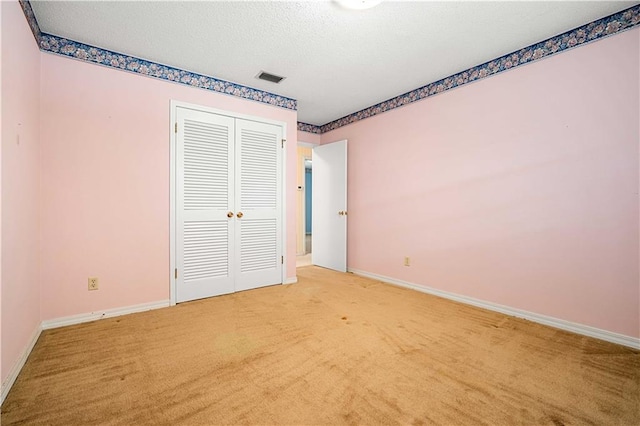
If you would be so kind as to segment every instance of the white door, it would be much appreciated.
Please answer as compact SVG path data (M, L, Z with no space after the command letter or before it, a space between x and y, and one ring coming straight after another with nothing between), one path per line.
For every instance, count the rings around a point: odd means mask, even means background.
M176 301L180 302L234 292L233 268L234 218L228 216L234 205L234 162L229 160L234 158L235 126L233 118L177 107L176 182L176 265L179 272L176 284Z
M236 291L282 283L282 270L283 264L281 241L282 229L281 211L282 127L258 122L238 119L236 123L236 183L235 187L236 235Z
M204 111L178 107L176 111L176 275L176 301L181 302L281 283L283 267L282 246L282 140L283 130L281 126L236 118Z
M313 149L312 198L312 261L314 265L345 272L347 267L347 140L344 140L324 145L318 146Z

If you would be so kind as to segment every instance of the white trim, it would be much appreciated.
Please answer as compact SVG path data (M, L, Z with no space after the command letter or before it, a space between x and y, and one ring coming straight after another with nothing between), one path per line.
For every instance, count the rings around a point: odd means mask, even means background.
M285 122L279 122L278 125L282 127L282 137L285 141L282 148L281 157L282 177L281 186L282 184L281 193L281 233L282 231L281 240L281 255L283 259L281 271L281 282L285 284L287 275L287 267L289 260L287 256L287 211L286 207L287 193L287 153L288 146L290 142L287 138L287 126ZM297 154L297 148L296 150L296 156Z
M295 277L290 277L285 280L284 283L285 284L294 284L298 282L297 276L293 276Z
M636 349L640 349L640 338L636 338L585 325L527 311L448 292L388 277L351 268L348 271L358 275L377 280L394 285L407 288L474 306L516 317L521 318L552 327L586 336L595 338L629 347Z
M40 323L34 330L28 344L27 345L14 365L6 379L2 384L0 396L0 405L3 403L10 390L26 362L38 339L43 329Z
M175 227L176 217L176 141L177 134L174 127L177 120L177 110L176 101L172 100L170 102L170 151L170 267L169 271L170 281L170 306L176 306L176 280L175 276L176 262L176 244L175 237L176 229Z
M226 110L217 109L202 105L194 104L175 100L171 100L171 105L173 112L177 107L206 112L233 118L237 118L250 121L254 121L283 127L283 136L286 140L286 122L275 120L253 115L249 115Z
M59 318L50 320L42 321L41 328L44 330L78 324L97 320L107 318L157 309L168 307L171 305L170 300L163 300L161 301L153 302L130 306L105 310Z

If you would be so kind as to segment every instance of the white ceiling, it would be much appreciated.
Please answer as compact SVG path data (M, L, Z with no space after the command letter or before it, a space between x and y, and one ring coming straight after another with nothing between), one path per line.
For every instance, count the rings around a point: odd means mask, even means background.
M107 2L103 1L31 1L32 6L42 32L51 34L156 62L257 88L298 100L298 121L321 125L390 98L632 6L639 2L556 1L546 2L473 2L395 1L387 0L375 8L363 11L345 10L333 1L208 1L204 2L166 1ZM254 78L262 70L287 77L280 85Z

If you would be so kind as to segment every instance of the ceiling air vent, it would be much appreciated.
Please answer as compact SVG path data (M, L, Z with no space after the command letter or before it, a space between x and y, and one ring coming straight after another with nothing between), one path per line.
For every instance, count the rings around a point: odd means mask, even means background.
M278 76L273 74L262 71L256 76L256 78L274 83L279 83L286 78L284 77Z

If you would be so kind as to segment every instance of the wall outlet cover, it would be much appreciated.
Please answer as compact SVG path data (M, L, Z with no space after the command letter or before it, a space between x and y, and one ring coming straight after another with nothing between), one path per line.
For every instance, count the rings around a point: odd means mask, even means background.
M90 291L99 289L99 282L97 277L89 277L88 280L88 290Z

